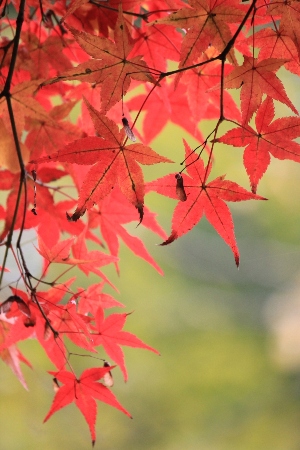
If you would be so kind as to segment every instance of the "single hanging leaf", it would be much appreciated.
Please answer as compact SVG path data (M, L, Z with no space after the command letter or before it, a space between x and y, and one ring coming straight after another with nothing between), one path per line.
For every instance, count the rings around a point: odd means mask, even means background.
M244 153L244 165L250 180L252 192L256 193L257 187L260 180L270 164L270 155L281 160L288 159L296 162L300 162L300 145L294 141L300 134L300 117L286 117L277 119L273 121L275 113L273 100L268 96L261 105L257 112L255 120L256 130L248 126L235 128L229 131L223 136L217 139L216 142L220 142L237 147L242 147L246 146Z
M266 94L274 99L286 104L296 115L298 112L286 94L283 84L274 73L287 61L274 58L271 58L261 61L251 57L244 56L244 60L243 65L236 68L224 79L224 88L241 88L241 99L242 125L246 125L250 120L258 108L261 103L263 94Z
M64 370L57 372L48 372L54 376L57 381L64 384L58 390L54 398L53 403L49 411L44 420L45 423L55 412L73 402L74 402L83 415L89 427L93 445L96 439L95 427L97 412L97 405L95 399L99 400L112 406L118 409L128 416L131 417L128 411L123 408L114 395L105 385L98 381L104 378L106 374L110 372L115 366L99 368L86 369L78 379L73 373Z
M103 309L99 307L95 319L96 321L95 334L93 334L93 340L95 345L103 345L104 349L109 357L119 365L122 371L125 382L128 378L127 371L125 365L123 352L120 345L138 348L143 348L151 351L159 355L158 351L146 344L131 333L122 330L128 315L127 313L119 314L112 314L105 319Z
M185 191L187 197L186 201L180 201L174 211L172 222L172 231L169 237L160 245L165 245L169 244L192 229L201 219L204 214L207 219L220 235L225 242L231 247L237 267L239 264L239 253L234 233L234 227L230 211L225 202L230 201L243 201L252 199L259 200L264 200L264 198L247 191L236 183L224 179L224 176L219 177L207 184L207 180L212 166L205 167L202 159L194 153L184 140L186 159L189 163L187 170L188 175L182 174ZM169 175L160 179L154 181L148 184L148 189L157 191L159 193L176 199L177 197L175 180L173 175Z

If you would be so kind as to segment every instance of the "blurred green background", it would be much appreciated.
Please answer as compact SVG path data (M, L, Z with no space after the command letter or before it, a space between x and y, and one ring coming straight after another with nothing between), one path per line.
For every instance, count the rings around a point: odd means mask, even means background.
M155 246L161 240L135 223L127 229L143 238L149 250L165 272L165 277L159 276L153 268L133 255L122 245L119 279L111 269L104 270L120 290L120 295L106 289L127 306L125 311L134 313L128 317L126 329L160 351L161 357L140 349L124 348L129 377L128 383L124 383L119 369L114 370L115 385L113 391L121 403L133 415L133 421L113 408L98 402L97 435L96 449L107 450L255 450L300 450L300 248L299 231L300 167L294 162L273 160L257 192L268 198L267 202L254 201L230 205L235 224L236 235L241 255L240 270L236 269L231 251L205 219L190 233L168 247ZM53 399L52 379L45 371L54 369L35 340L20 344L20 349L33 364L34 370L22 366L30 392L25 391L8 367L1 363L0 380L0 450L55 449L86 449L91 447L88 425L74 404L53 415L46 424L42 423ZM216 150L216 166L212 176L223 174L249 189L249 184L242 162L242 150L219 145ZM156 151L179 162L183 159L182 136L192 147L198 144L180 128L170 125L151 145ZM147 196L147 205L159 212L159 221L169 233L172 212L176 203L152 193ZM295 99L298 80L286 75L288 93L300 111L300 99ZM79 372L99 362L87 358L73 357ZM146 173L153 179L179 167L176 163L173 168L165 166ZM97 281L93 276L88 279L81 277L81 287ZM200 125L204 135L212 130L212 124L206 123ZM290 115L290 111L280 105L279 114Z

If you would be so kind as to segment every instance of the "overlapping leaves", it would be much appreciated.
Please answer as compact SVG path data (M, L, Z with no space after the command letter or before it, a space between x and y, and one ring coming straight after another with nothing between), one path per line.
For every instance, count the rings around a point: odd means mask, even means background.
M4 224L0 237L8 250L12 245L12 228L20 231L18 235L21 244L23 229L35 229L38 237L36 247L42 258L41 273L31 273L19 244L16 262L26 289L12 287L10 295L0 305L0 358L7 363L26 387L19 362L28 363L16 346L23 339L36 338L57 370L51 373L55 378L56 396L45 421L59 409L74 401L85 417L95 442L96 399L111 404L127 414L104 383L110 367L87 369L77 378L69 360L68 340L92 353L101 349L119 366L126 380L127 373L122 350L123 345L154 350L132 334L122 330L129 313L105 315L105 309L123 305L104 291L107 284L116 289L101 268L112 263L119 272L119 241L123 241L134 253L162 272L139 238L129 233L125 226L132 221L140 222L160 236L166 246L189 231L205 216L231 249L238 266L239 256L231 214L226 202L264 199L256 194L257 188L271 161L270 155L279 159L300 160L299 142L300 128L295 99L289 97L280 79L283 67L299 76L300 35L298 2L273 1L187 0L146 1L128 0L104 2L73 1L69 2L12 1L19 18L7 17L7 5L1 6L0 41L0 189L7 192L6 204L0 207L0 217ZM153 143L169 121L179 125L210 152L208 165L185 142L186 166L176 177L172 174L149 183L148 188L180 201L175 208L169 238L144 204L145 185L142 166L171 161L144 144ZM215 148L221 143L244 148L244 165L249 176L252 193L221 175L209 182ZM92 274L101 280L85 288L72 287L75 277L62 283L48 279L49 266L60 263L65 271L74 271L76 266L87 278ZM213 133L203 139L198 123L212 118L218 121ZM128 143L129 133L117 125L127 123L137 124L136 135L142 142ZM274 100L287 106L295 115L275 119ZM234 128L221 137L217 132L223 119L234 122ZM85 102L96 132L80 103L85 93ZM232 88L241 96L238 108L231 96ZM76 207L77 189L79 193L76 210L66 219L65 213ZM212 148L207 147L211 135L214 139ZM91 242L101 249L90 248ZM174 161L179 159L174 151Z

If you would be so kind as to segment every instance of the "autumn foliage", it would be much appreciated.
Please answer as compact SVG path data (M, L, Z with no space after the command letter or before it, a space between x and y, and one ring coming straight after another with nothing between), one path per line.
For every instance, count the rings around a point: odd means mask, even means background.
M258 187L271 162L272 157L300 162L300 121L296 107L288 96L278 73L281 68L300 76L300 5L299 1L265 0L250 1L226 0L89 0L54 1L14 0L1 3L0 78L0 136L1 242L3 253L1 280L6 269L15 273L15 282L10 284L10 294L2 297L0 308L0 357L27 387L19 363L30 364L18 349L18 342L32 337L38 340L55 369L49 372L54 382L55 397L45 421L59 409L74 401L89 425L92 441L95 442L96 400L107 403L130 416L112 393L113 369L118 366L126 382L127 375L122 346L138 347L159 353L124 328L129 313L107 313L108 308L124 307L106 292L107 285L117 289L101 269L110 263L118 273L120 240L135 254L163 273L140 239L129 233L124 226L132 221L155 232L162 246L166 246L191 230L204 216L232 251L236 265L239 266L239 252L228 202L265 199ZM215 177L210 175L215 159L214 151L220 143L244 149L243 167L249 178L249 186L242 187L222 173ZM158 153L152 143L169 121L181 127L199 142L193 150L187 141L174 150L173 161ZM166 234L148 208L146 194L151 191L176 200L170 234ZM91 367L78 374L71 358L70 342L99 359L99 367ZM34 230L36 238L32 244L32 256L40 254L44 262L40 273L33 272L23 250L25 230ZM99 277L99 282L84 289L76 281L76 267L87 277L92 273ZM288 117L275 118L275 106L279 101L291 110ZM156 179L155 164L167 165L169 175ZM199 125L204 120L211 120L211 133L203 137ZM145 183L143 171L145 165L152 166L152 181ZM51 265L60 265L61 274L54 279L48 274ZM11 252L16 264L10 268L6 262ZM70 271L72 277L63 282L59 279ZM239 93L240 101L233 101L232 91Z

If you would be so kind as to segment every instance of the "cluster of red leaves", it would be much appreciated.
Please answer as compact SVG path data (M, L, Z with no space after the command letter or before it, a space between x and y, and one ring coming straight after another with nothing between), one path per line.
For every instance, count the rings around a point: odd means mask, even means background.
M231 214L226 202L264 199L256 194L257 188L270 163L270 154L279 159L300 160L300 145L294 140L300 136L300 118L276 72L282 67L300 76L300 6L298 1L254 0L247 2L236 0L127 0L93 1L83 0L61 1L14 0L1 7L0 74L0 189L7 192L5 205L0 207L0 215L3 225L0 238L6 249L2 273L8 251L12 250L25 290L11 287L12 295L3 299L0 308L0 355L26 387L19 362L27 362L17 348L18 341L35 337L58 370L53 373L57 392L46 420L57 410L74 401L85 417L95 442L96 399L108 403L126 413L109 389L112 384L111 367L87 369L78 378L70 364L66 337L84 350L95 353L99 345L120 368L126 381L127 374L121 345L140 347L155 351L130 333L122 331L128 313L104 315L105 309L123 306L103 290L107 284L114 287L101 268L112 263L118 272L119 238L134 252L161 272L140 239L128 233L124 225L133 221L157 233L166 245L188 232L204 215L232 250L237 266L239 257ZM185 141L185 166L181 171L145 184L142 166L173 162L149 147L168 121L174 122L199 141L199 146L193 151ZM250 181L251 192L222 176L209 181L216 146L219 142L245 148L244 165ZM179 201L174 211L171 234L167 236L145 205L145 193L151 190ZM61 284L47 280L48 267L52 264L63 264L80 270L88 277L91 272L100 277L100 282L85 289L70 286L77 281L75 277ZM37 250L44 259L42 274L30 274L22 249L22 234L24 229L34 229L37 236ZM281 102L290 108L295 115L274 120L274 101ZM202 120L215 120L216 126L207 138L203 138L198 126ZM240 108L231 98L230 89L240 89ZM220 137L219 130L224 120L235 127ZM87 240L91 241L101 249L89 251ZM17 237L16 249L12 243L13 232ZM141 126L136 131L135 124L138 119Z

